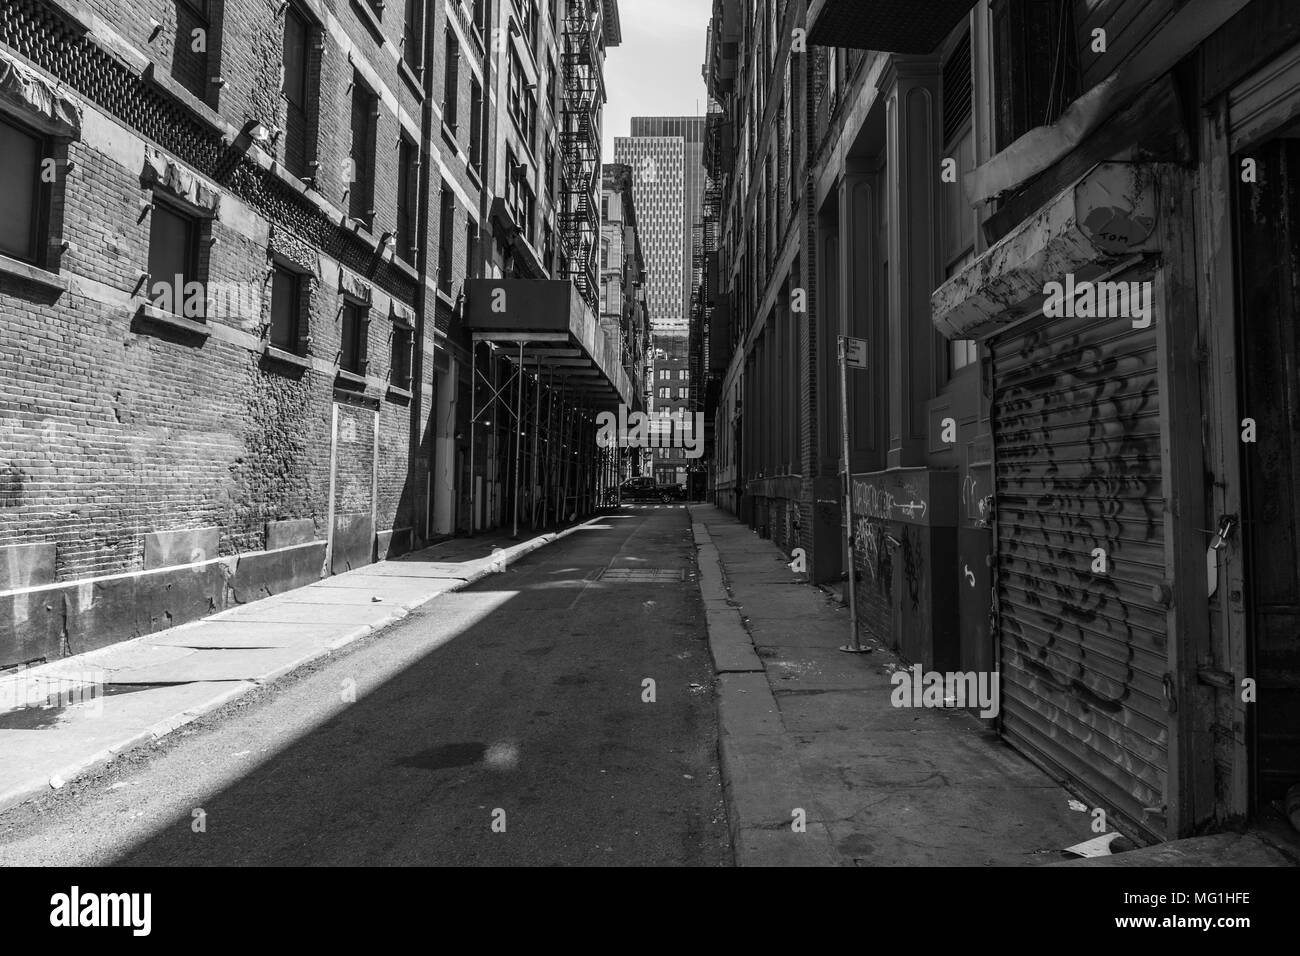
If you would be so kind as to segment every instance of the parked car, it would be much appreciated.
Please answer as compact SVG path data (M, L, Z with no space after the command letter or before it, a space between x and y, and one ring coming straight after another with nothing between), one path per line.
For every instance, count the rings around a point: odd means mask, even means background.
M677 500L685 500L685 489L678 485L657 483L653 477L643 476L629 479L621 484L619 489L621 501L637 501L658 500L666 503Z

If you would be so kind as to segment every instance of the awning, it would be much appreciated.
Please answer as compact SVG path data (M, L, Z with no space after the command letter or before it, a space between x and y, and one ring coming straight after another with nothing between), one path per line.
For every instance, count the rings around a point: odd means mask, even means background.
M622 404L634 411L640 406L628 375L621 365L619 343L608 336L572 284L566 280L512 279L467 279L465 325L476 340L501 344L505 357L514 360L522 342L525 365L546 370L597 408L612 408Z
M974 6L974 0L813 0L808 15L808 40L815 45L852 48L902 54L931 54Z
M1033 312L1045 296L1047 283L1064 281L1068 274L1086 275L1088 270L1159 249L1160 238L1155 231L1158 213L1155 167L1140 164L1102 163L1057 196L991 248L943 284L931 296L932 321L937 329L948 339L984 339Z

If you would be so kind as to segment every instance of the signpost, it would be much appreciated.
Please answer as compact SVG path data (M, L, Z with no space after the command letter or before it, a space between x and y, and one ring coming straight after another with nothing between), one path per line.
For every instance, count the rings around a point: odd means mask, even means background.
M856 571L855 564L849 429L848 368L867 369L866 339L841 336L838 340L839 374L840 383L844 513L846 517L846 539L848 558L848 582L851 635L851 642L838 649L847 653L868 653L873 649L862 647L859 641L856 602Z

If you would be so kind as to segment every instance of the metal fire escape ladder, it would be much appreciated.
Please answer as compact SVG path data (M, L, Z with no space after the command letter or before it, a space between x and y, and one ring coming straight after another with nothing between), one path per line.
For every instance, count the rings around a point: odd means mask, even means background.
M597 32L599 21L597 6L589 0L580 0L570 5L564 23L562 63L564 86L562 113L561 149L564 172L564 188L560 221L562 238L568 254L568 276L590 308L599 309L598 259L600 224L594 197L600 174L600 149L597 118L604 97L599 69Z

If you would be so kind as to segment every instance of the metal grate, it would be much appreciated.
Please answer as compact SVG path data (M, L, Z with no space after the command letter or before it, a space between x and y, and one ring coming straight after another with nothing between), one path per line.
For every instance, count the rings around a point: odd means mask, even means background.
M965 123L972 116L972 73L971 36L968 30L945 62L942 69L942 118L945 147L953 142Z
M629 583L680 583L686 580L686 571L682 569L674 569L610 568L602 572L599 580L615 581Z

